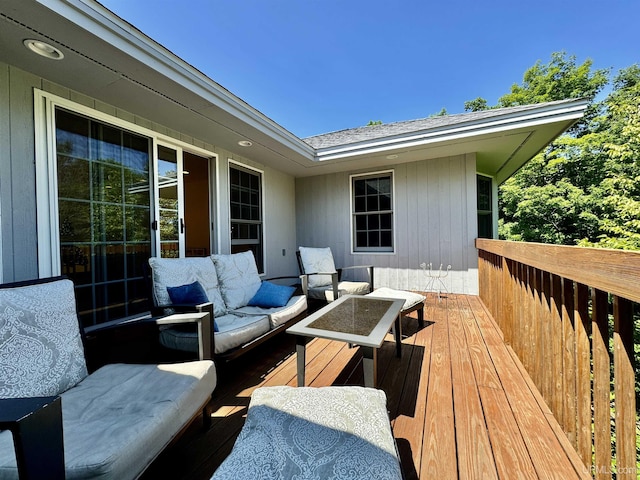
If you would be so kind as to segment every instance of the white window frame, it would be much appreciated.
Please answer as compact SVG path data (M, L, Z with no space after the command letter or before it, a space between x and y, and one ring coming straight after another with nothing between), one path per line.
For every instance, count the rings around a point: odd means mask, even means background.
M157 170L157 147L158 143L198 155L218 164L218 155L212 152L178 140L86 106L38 89L34 89L35 156L36 181L37 230L38 266L39 276L43 277L60 275L62 271L60 259L60 233L58 217L56 136L55 131L55 108L60 107L79 115L83 115L92 119L148 137L152 140L154 177L153 182L153 195L157 194L157 181L155 177ZM156 255L159 251L156 244L159 240L157 235L153 242L156 247ZM155 196L153 208L157 209L157 198ZM215 199L214 204L220 203ZM219 222L219 217L214 220Z
M258 271L260 275L264 275L266 271L266 237L267 239L266 230L265 195L265 174L263 170L229 158L227 168L227 185L228 197L226 206L228 215L228 230L229 232L228 243L230 251L232 247L232 243L231 222L232 222L230 205L231 195L231 173L230 171L234 166L238 168L255 172L260 175L260 185L261 193L260 198L262 237L262 256L263 260L262 271Z
M395 172L394 169L377 171L354 174L349 175L350 232L351 254L358 255L390 255L395 254L396 250L396 198ZM354 204L354 199L353 182L355 178L362 177L375 177L391 175L392 213L392 241L393 245L391 250L356 250L355 228L354 219L355 219Z

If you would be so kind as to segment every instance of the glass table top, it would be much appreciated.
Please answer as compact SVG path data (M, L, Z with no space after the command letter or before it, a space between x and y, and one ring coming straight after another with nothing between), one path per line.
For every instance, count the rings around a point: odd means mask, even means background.
M394 301L361 297L350 297L325 313L307 325L308 328L318 329L328 331L364 336L368 336L379 323L381 319L393 304Z

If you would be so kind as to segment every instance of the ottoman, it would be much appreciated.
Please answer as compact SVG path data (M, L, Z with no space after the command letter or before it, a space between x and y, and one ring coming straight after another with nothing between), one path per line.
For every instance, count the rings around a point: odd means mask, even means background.
M276 386L258 388L253 392L246 420L230 454L212 476L212 480L309 479L345 479L358 480L387 479L400 480L402 475L394 438L392 434L386 403L386 395L382 390L356 386L302 387Z
M377 297L399 299L404 299L405 302L401 311L401 315L405 316L414 311L417 311L419 328L424 328L424 304L426 297L420 294L412 292L392 289L387 287L381 287L366 295Z

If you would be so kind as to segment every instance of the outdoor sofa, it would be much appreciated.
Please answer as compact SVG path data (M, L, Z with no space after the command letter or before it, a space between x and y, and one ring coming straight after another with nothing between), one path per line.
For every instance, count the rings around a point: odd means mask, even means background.
M78 323L73 283L68 279L57 277L32 282L0 285L0 422L0 453L0 479L90 479L94 478L123 480L137 478L166 446L194 420L204 413L203 424L208 427L210 421L207 406L217 382L216 368L211 360L157 365L129 364L108 364L89 374L83 344L84 334ZM207 313L191 315L194 321L209 321ZM186 316L180 315L178 321L185 321Z
M307 313L307 300L305 296L296 294L296 287L275 283L284 279L297 277L281 277L264 280L259 275L253 251L231 254L216 254L204 257L172 258L150 258L148 262L150 269L150 293L153 315L161 315L179 311L192 311L209 307L214 315L212 350L217 360L229 360L251 349L305 317ZM198 334L192 326L182 327L161 327L160 342L165 348L194 353L198 351Z

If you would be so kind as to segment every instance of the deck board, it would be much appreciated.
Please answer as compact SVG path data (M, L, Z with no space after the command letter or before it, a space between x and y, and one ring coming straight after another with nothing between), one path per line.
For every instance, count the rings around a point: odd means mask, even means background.
M504 479L590 478L581 467L578 458L514 353L504 342L502 332L477 296L443 295L441 299L430 292L424 310L425 326L419 329L415 312L403 320L402 358L397 358L391 334L378 353L378 371L379 387L386 392L391 423L406 479ZM208 479L228 454L244 422L251 393L263 385L297 385L295 343L293 337L283 334L219 369L220 380L211 404L213 413L211 428L204 433L196 421L182 438L162 454L141 478ZM359 385L363 383L362 356L359 350L343 343L315 338L306 347L306 384L313 386L340 385Z

